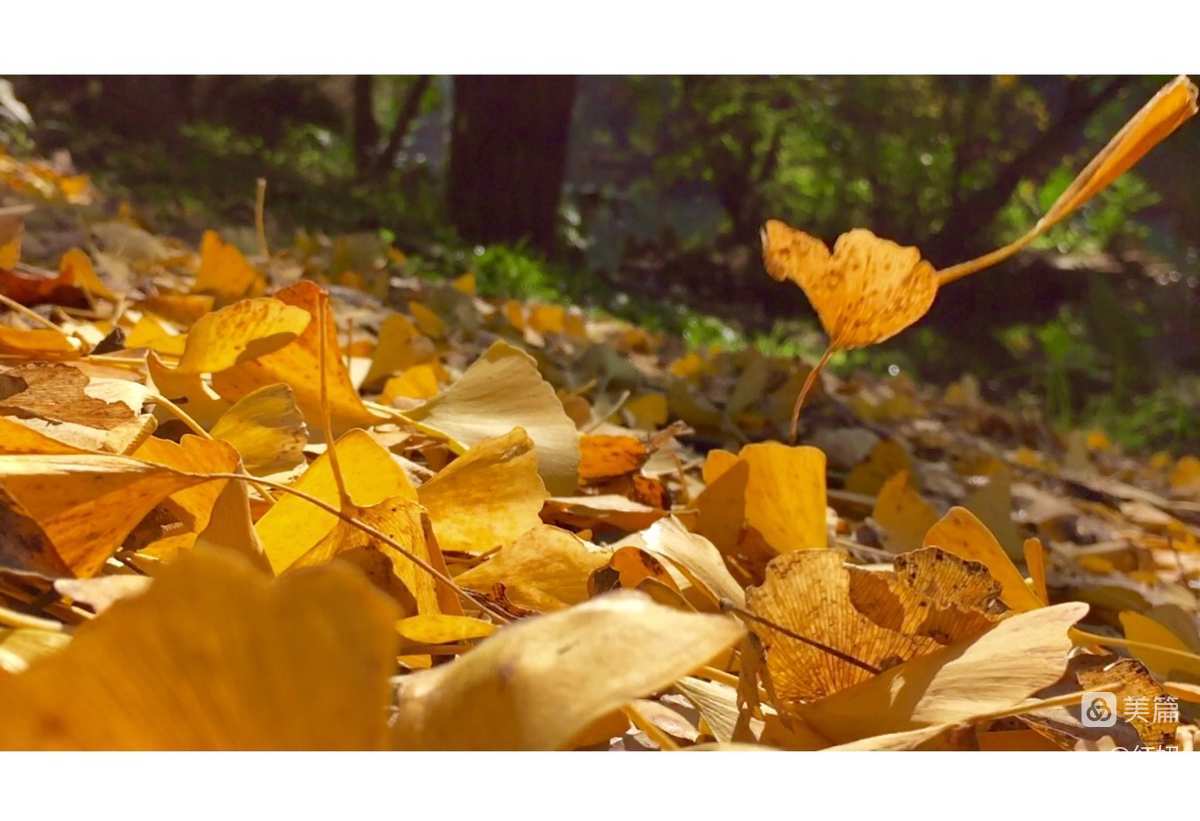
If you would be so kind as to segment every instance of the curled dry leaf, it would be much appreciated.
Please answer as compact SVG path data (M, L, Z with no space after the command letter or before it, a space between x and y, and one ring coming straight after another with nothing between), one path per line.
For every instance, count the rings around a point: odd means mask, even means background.
M745 593L729 572L719 552L711 542L702 536L688 531L679 520L672 516L658 521L645 530L631 535L614 544L613 547L636 546L667 562L682 574L708 598L711 604L719 606L722 600L727 600L740 607L745 607Z
M769 565L763 585L746 591L746 605L753 614L827 648L814 647L759 621L750 625L767 650L767 668L783 705L822 698L868 680L874 674L930 652L963 635L976 635L994 621L980 604L989 589L979 583L978 572L955 566L955 562L930 556L890 575L846 566L839 551L801 551L776 558Z
M478 555L512 541L541 522L539 513L548 494L539 473L534 444L522 428L516 428L505 435L481 441L440 471L418 489L418 500L429 512L441 549Z
M668 513L664 510L615 494L600 494L591 496L552 497L548 499L541 516L546 522L559 523L578 529L614 528L626 532L633 532L645 529Z
M579 472L580 480L585 483L591 483L623 476L637 470L647 459L648 451L644 443L630 436L596 435L585 435L580 438L581 457Z
M140 412L145 389L135 383L123 382L128 388L142 394L129 402L111 401L95 396L92 382L87 375L73 365L42 362L19 365L0 373L0 414L23 420L24 424L63 442L86 450L100 450L111 453L127 453L154 430L154 420L150 415L137 413L129 405L135 405Z
M396 608L352 569L339 564L298 573L272 582L235 556L216 551L189 555L162 570L146 594L116 603L107 613L79 629L71 644L18 676L0 677L0 747L7 749L255 749L378 749L385 741L388 686L396 645Z
M532 618L504 628L454 663L402 679L393 743L401 749L560 749L571 743L589 724L635 699L663 689L734 645L745 632L730 616L683 613L657 604L638 592L620 591L550 615Z
M928 547L937 547L958 557L983 564L1001 586L1001 598L1008 607L1019 611L1028 610L1043 606L1042 602L1029 588L1018 570L994 536L970 511L961 507L954 507L927 532L923 544Z
M464 450L483 440L505 435L515 427L523 427L535 444L540 474L551 493L563 495L573 492L577 486L580 457L579 435L550 384L542 378L532 357L505 342L495 342L459 379L437 397L412 410L405 412L405 416L450 439Z

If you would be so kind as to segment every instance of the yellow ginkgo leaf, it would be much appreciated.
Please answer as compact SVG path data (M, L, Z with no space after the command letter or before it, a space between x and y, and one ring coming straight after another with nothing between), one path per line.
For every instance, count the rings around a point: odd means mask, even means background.
M75 359L83 353L78 341L57 330L41 327L31 329L17 328L0 325L0 353L11 354L27 358L36 357L47 359Z
M807 446L791 447L775 442L764 442L744 446L734 461L718 456L728 467L721 473L706 468L705 476L716 476L695 502L700 514L697 530L727 555L731 553L766 556L798 550L823 549L827 543L825 473L825 456L819 449Z
M656 392L648 392L635 397L626 402L624 408L633 418L633 424L640 429L653 430L665 424L668 418L668 409L667 398L665 394Z
M1129 646L1129 652L1149 667L1152 672L1162 680L1170 680L1200 684L1200 655L1181 637L1154 619L1134 611L1123 611L1118 615L1126 638L1137 644ZM1168 652L1152 649L1156 647L1161 648Z
M231 404L215 393L200 374L184 374L167 366L153 350L146 355L146 363L151 383L158 394L171 401L187 408L187 413L196 423L209 430L223 414L229 410Z
M216 232L209 230L204 233L201 244L201 263L194 287L195 292L214 295L220 304L226 304L248 296L255 296L265 291L265 278L250 264L236 247L222 241Z
M21 246L24 229L24 217L31 210L30 206L14 206L0 209L0 269L13 269L21 259Z
M292 342L310 325L311 318L305 310L272 298L263 297L241 300L200 318L188 333L185 349L177 369L182 374L218 373L243 362L276 351Z
M397 312L384 320L380 328L378 341L369 371L363 381L363 387L367 389L375 388L391 375L432 359L437 353L431 340L420 333L411 320Z
M469 617L438 614L422 614L400 620L395 627L402 638L418 644L442 644L484 638L495 632L496 624Z
M988 529L1011 558L1021 558L1023 539L1012 517L1013 502L1011 488L1011 472L1003 463L989 465L987 482L973 492L962 502L962 506L971 511Z
M503 436L482 441L451 463L418 489L418 498L429 513L442 550L479 554L509 543L530 529L540 524L539 512L549 495L538 472L533 443L523 429L517 428Z
M73 454L82 453L81 449L47 436L5 416L0 416L0 454Z
M768 220L762 232L764 263L769 274L777 280L790 280L801 287L812 304L835 350L853 349L878 343L895 335L922 317L933 303L938 287L934 268L915 248L901 246L863 229L855 229L839 237L831 254L823 242L776 220Z
M324 428L321 406L321 333L325 335L326 356L324 361L330 415L335 436L351 428L375 425L381 419L363 404L345 368L337 339L337 332L332 315L327 312L323 329L320 320L321 302L328 297L317 284L307 280L302 280L274 294L276 299L307 313L311 319L298 337L282 347L251 359L244 359L234 366L213 375L213 386L224 399L234 401L261 387L282 382L292 387L298 406L311 432L322 433Z
M446 327L445 322L431 309L418 301L411 301L407 304L418 329L429 338L438 339L445 335Z
M293 569L324 564L336 557L356 553L351 558L361 559L359 565L374 579L382 562L373 561L372 556L382 556L391 570L390 577L379 579L376 586L393 592L396 597L408 603L410 595L417 614L439 614L462 615L462 610L454 591L412 560L409 555L414 556L443 575L448 576L445 563L427 516L419 504L405 496L398 496L367 507L354 507L344 512L405 548L403 552L387 541L345 521L339 521L332 531L292 564ZM398 580L408 595L399 594L390 582L391 578Z
M234 555L215 552L189 555L162 570L146 594L116 603L106 614L79 629L71 644L17 676L0 677L0 746L6 749L275 750L379 749L385 741L390 676L397 644L395 633L396 609L353 569L339 565L310 570L272 582Z
M1184 496L1200 494L1200 457L1187 455L1180 458L1172 470L1169 479L1173 493Z
M641 467L648 455L647 446L639 439L631 436L619 435L601 435L585 434L580 438L581 459L579 469L580 480L585 483L595 482L627 475Z
M871 619L852 604L852 585L855 579L843 564L843 556L835 550L796 552L775 558L768 567L764 584L746 591L747 607L754 615L824 646L827 650L802 642L766 624L754 622L752 628L766 648L767 667L780 699L785 703L818 699L867 680L874 672L938 648L934 639L901 632L898 624L887 627Z
M228 442L236 449L246 470L253 474L262 475L283 471L300 464L304 458L303 450L308 438L306 425L295 403L293 392L288 385L280 383L258 389L241 398L217 420L210 432L213 438Z
M68 455L0 455L0 487L18 511L36 522L49 541L43 548L52 550L73 575L84 577L94 575L127 535L149 511L171 494L207 481L202 477L183 475L169 468L128 457L80 453Z
M964 507L953 507L927 532L923 544L928 547L938 547L958 557L983 564L1001 586L1001 596L1005 604L1018 612L1042 607L1043 603L1026 585L1023 577L999 543L983 523Z
M1067 630L1087 613L1087 604L1072 602L1018 614L1003 620L977 638L959 642L887 669L858 685L811 704L790 706L793 712L836 745L879 735L909 731L938 724L970 721L973 717L1016 707L1042 689L1056 683L1065 673L1071 644Z
M188 434L182 437L179 443L155 437L148 438L132 455L136 458L187 473L228 473L237 471L238 453L227 443ZM213 480L176 491L160 503L178 520L182 527L174 529L167 535L143 548L161 556L170 556L177 550L191 547L196 540L196 536L208 526L215 503L227 480Z
M455 577L455 582L465 588L487 594L497 585L502 585L508 600L519 607L544 612L583 602L588 598L588 579L591 573L607 564L612 551L587 544L573 533L547 525L537 525L475 567Z
M364 431L356 430L343 435L336 443L337 457L350 498L359 507L370 507L391 498L402 497L416 502L416 493L403 470L387 450ZM283 495L256 524L256 531L274 572L281 573L328 535L339 521L337 517L297 497ZM324 454L309 466L293 487L336 507L339 502L338 490L328 454Z
M897 553L914 550L922 546L925 535L938 519L937 513L910 484L908 471L902 470L887 480L879 491L871 517L884 529L884 543L890 551Z
M157 319L149 314L144 314L126 333L124 347L128 349L147 348L165 356L182 357L186 349L187 335L172 332Z
M228 481L214 503L207 527L197 534L194 547L198 551L209 550L214 548L227 550L241 555L250 561L253 566L269 573L271 569L255 530L245 483L238 481Z
M551 385L542 378L532 357L506 342L498 341L485 351L458 380L438 396L415 409L405 412L405 416L449 437L463 450L483 440L505 435L518 426L524 428L534 443L541 475L551 493L563 496L574 491L577 483L580 458L579 434Z
M684 677L738 642L745 632L733 618L724 615L685 613L657 604L638 592L622 591L600 597L585 604L506 627L455 662L403 678L393 740L401 749L432 749L555 750L570 744L588 725L624 705Z
M873 446L866 459L853 467L846 479L845 488L850 491L867 495L877 495L887 480L902 471L908 471L911 478L912 460L904 446L894 439L882 439Z
M382 391L383 402L391 403L398 398L425 400L435 398L440 388L438 369L434 364L418 364L407 368L398 375L388 379Z

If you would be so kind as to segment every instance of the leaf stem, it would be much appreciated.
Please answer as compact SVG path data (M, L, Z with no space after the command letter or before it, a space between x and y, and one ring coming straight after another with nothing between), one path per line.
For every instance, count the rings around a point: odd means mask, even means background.
M1075 628L1070 628L1069 634L1076 644L1093 644L1105 646L1125 648L1134 651L1142 651L1168 655L1193 664L1200 664L1200 655L1164 646L1132 640L1095 634Z
M349 494L339 464L332 428L332 418L328 400L327 385L327 331L329 327L329 299L327 294L322 293L319 299L318 321L319 327L320 404L326 449L330 462L330 466L339 495L340 506L343 510L354 507L354 503Z
M816 365L809 373L796 399L791 415L789 441L794 445L797 439L798 431L798 421L801 410L808 395L815 383L818 375L822 369L828 362L835 350L835 343L831 342Z
M266 179L259 177L256 181L255 228L260 252L265 261L269 261L270 256L265 229L265 199L267 184Z

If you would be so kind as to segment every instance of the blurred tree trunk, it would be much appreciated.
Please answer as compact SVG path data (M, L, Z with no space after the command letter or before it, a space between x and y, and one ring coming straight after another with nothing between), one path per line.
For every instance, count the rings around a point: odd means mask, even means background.
M409 86L387 143L376 161L376 169L383 174L390 170L401 147L420 111L420 106L431 83L431 75L420 75Z
M451 218L465 239L482 242L513 242L526 238L543 251L553 251L557 209L565 173L570 122L576 91L576 79L572 76L458 76L454 82L454 106L447 202Z
M373 164L379 133L373 110L373 77L369 75L356 75L353 80L353 140L355 169L359 177L364 176Z

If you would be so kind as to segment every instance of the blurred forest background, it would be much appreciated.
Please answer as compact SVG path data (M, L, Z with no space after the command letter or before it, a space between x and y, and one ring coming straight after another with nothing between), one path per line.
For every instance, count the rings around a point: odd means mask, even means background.
M761 268L758 227L774 216L827 240L859 225L919 249L941 268L1022 235L1108 137L1168 78L1031 76L769 77L215 77L44 77L9 77L33 124L0 119L0 138L10 153L63 151L117 203L128 198L150 230L196 240L205 227L252 226L255 178L267 178L269 233L283 243L319 235L375 235L404 251L411 274L447 277L474 270L484 293L564 300L679 333L694 347L757 346L766 352L816 358L824 347L818 323L799 289L770 280ZM1200 127L1185 127L1071 220L998 269L947 287L922 323L877 349L839 354L831 365L844 373L860 367L942 384L972 373L989 399L1038 408L1063 427L1098 426L1129 447L1186 449L1200 444L1200 192L1192 173L1200 151Z

